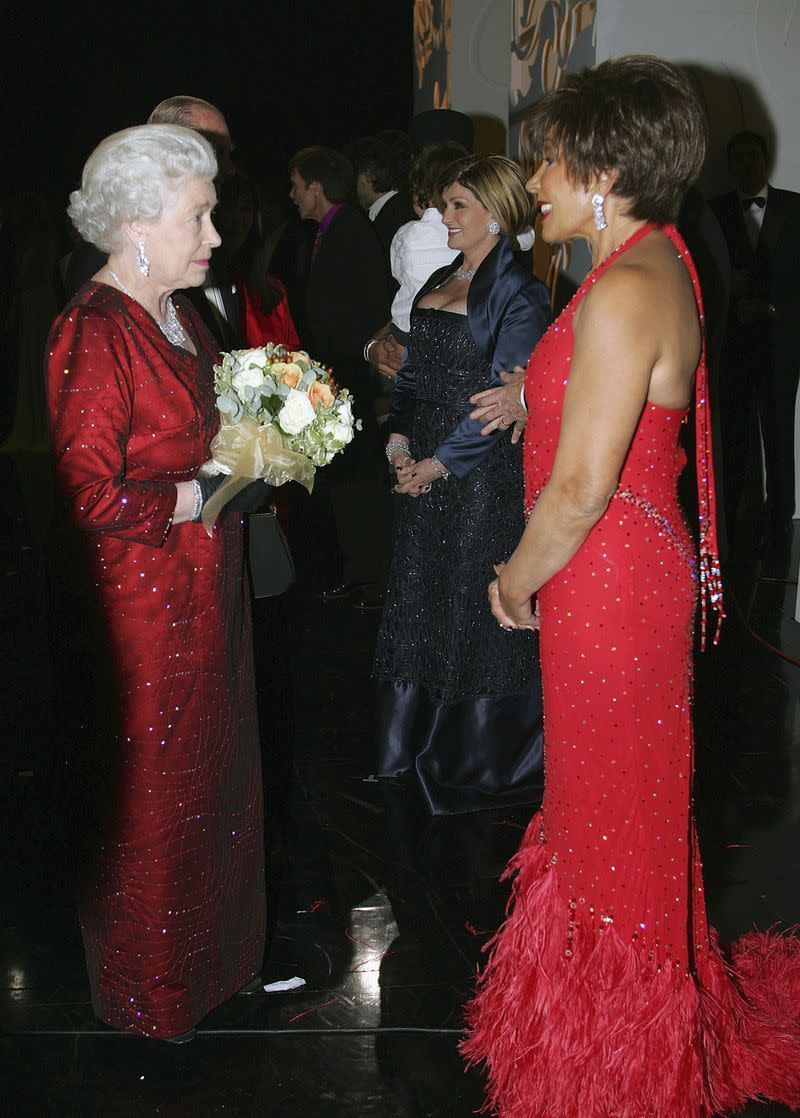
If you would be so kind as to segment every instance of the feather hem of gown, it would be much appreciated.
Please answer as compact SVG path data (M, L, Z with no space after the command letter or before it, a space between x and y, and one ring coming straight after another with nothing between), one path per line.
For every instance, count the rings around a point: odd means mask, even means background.
M484 1112L511 1118L706 1118L743 1107L748 1099L770 1100L800 1108L800 939L790 934L750 933L722 952L715 938L697 954L693 975L669 959L658 959L642 940L626 944L613 925L596 924L588 904L566 905L559 891L558 873L542 837L538 813L504 876L515 875L507 919L486 947L490 957L467 1009L467 1033L459 1048L470 1066L484 1063L489 1081Z

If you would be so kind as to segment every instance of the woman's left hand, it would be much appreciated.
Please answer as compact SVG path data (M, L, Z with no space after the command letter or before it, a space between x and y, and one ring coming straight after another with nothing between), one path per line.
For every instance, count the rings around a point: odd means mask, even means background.
M514 629L537 630L540 626L540 619L537 605L535 612L530 597L520 604L512 602L504 591L502 576L505 567L505 563L494 564L494 569L498 577L491 582L488 587L488 596L492 614L501 626L506 629Z
M443 480L432 464L431 458L426 458L413 464L407 477L393 488L395 492L415 497L430 491L432 484Z

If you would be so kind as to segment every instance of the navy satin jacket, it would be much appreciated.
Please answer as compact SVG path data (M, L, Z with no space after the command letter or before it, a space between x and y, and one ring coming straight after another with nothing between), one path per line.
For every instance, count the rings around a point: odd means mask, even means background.
M467 298L467 316L470 333L492 367L491 387L504 385L499 373L513 371L515 365L526 365L533 349L550 324L551 315L547 288L542 282L525 271L514 258L512 239L504 236L481 263L470 285ZM495 441L507 433L499 430L487 436L480 435L482 423L468 418L473 406L465 399L465 417L436 451L437 458L457 477L464 477L485 458ZM392 397L390 430L410 437L415 403L414 370L406 350L406 357L396 377ZM464 261L460 253L457 258L431 275L415 295L414 306L428 292L449 277Z

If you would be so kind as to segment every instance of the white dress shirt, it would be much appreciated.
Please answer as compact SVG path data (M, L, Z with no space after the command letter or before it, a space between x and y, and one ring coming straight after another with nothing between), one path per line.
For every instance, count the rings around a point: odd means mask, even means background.
M368 216L370 221L374 221L377 215L388 201L399 192L396 190L391 190L379 196L371 205L368 210Z
M228 317L221 290L207 274L203 287L204 294L210 304L215 315L218 319L222 319L223 324L228 324ZM235 293L236 289L232 284L232 289Z
M391 309L392 320L402 332L408 333L410 328L410 312L416 293L434 271L450 263L458 255L458 251L448 247L448 232L438 209L432 207L424 210L420 218L406 223L397 230L390 245L390 264L392 275L400 286L394 298Z
M751 195L744 195L741 191L737 191L740 200L746 197L763 197L766 204L762 207L753 204L743 211L744 222L750 243L755 251L763 223L768 193L768 185L764 184L762 188Z

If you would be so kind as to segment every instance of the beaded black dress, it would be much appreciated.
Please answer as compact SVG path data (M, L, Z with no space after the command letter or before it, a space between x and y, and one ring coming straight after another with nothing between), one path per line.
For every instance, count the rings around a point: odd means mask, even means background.
M451 476L416 498L397 494L393 554L386 602L378 638L374 667L377 682L378 776L396 776L413 770L433 814L460 812L512 802L530 802L540 785L542 760L541 686L535 634L505 631L495 622L488 605L487 586L494 576L493 563L509 558L523 530L522 444L512 445L509 432L493 444L485 458L464 477ZM411 454L418 460L431 456L470 411L469 396L493 385L491 365L473 339L466 315L432 308L414 308L407 361L413 371L416 402L410 436Z

